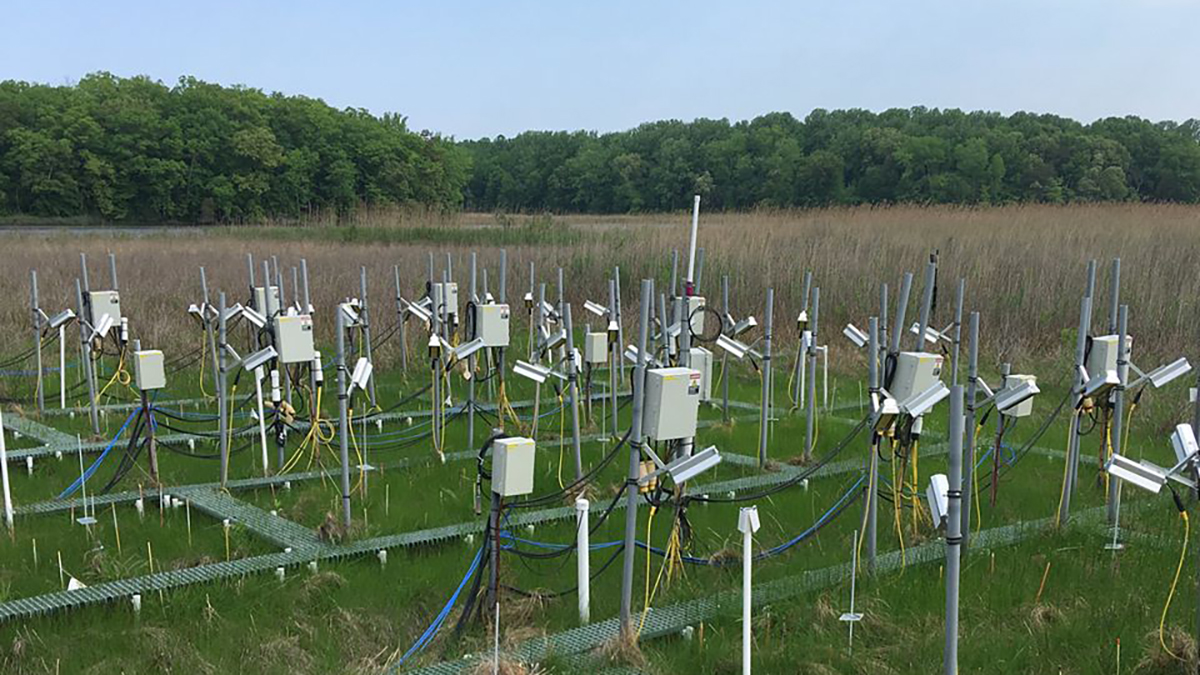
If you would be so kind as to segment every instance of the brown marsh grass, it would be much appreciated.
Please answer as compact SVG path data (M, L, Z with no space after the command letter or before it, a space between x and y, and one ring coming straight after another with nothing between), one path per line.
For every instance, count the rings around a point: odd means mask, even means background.
M785 343L794 337L804 270L812 270L821 292L820 330L829 344L844 350L840 330L849 321L865 328L867 316L878 312L879 283L888 282L894 304L903 272L916 274L909 314L914 320L923 267L930 251L940 251L939 295L934 324L950 323L957 279L967 279L967 309L981 312L985 350L993 360L1054 356L1074 333L1088 259L1100 260L1095 328L1106 331L1109 266L1113 257L1122 258L1122 301L1130 305L1130 327L1145 358L1195 353L1200 299L1200 208L1192 206L1123 204L1058 207L1030 205L985 209L907 206L701 214L701 244L707 252L700 292L719 305L721 275L729 275L734 315L764 317L765 288L774 286L776 337ZM415 298L428 275L428 253L434 252L439 278L448 253L457 279L465 291L469 253L477 251L493 292L497 289L498 238L508 251L508 300L517 303L528 287L531 260L551 299L557 297L555 268L563 266L578 325L587 321L583 299L607 300L607 274L620 265L626 325L635 323L639 278L654 277L662 289L669 282L671 250L686 252L688 213L626 216L510 216L421 212L365 212L351 221L322 220L270 226L138 231L127 229L0 234L0 327L7 338L0 354L16 353L29 343L29 270L37 268L43 308L50 313L74 304L74 281L79 273L79 252L88 253L93 287L108 287L107 252L117 254L124 311L144 345L182 351L200 345L201 333L184 310L201 299L198 267L205 266L211 290L225 290L233 302L248 299L245 253L254 253L260 275L263 256L277 255L290 299L292 266L307 258L315 306L324 314L340 298L358 295L359 266L367 267L371 307L377 332L395 323L394 264L400 267L403 294ZM328 321L318 323L329 337Z

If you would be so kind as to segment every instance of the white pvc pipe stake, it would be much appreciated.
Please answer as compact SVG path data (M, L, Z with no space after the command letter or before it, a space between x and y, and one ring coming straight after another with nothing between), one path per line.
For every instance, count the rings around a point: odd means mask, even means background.
M58 331L59 353L60 404L60 408L66 409L66 389L65 344L65 324L59 326ZM72 412L71 418L75 417Z
M11 531L13 528L13 509L8 470L8 461L7 450L4 438L3 425L3 415L0 411L0 484L2 484L3 497L4 517L7 528Z
M140 614L141 609L142 605L142 598L140 594L135 594L131 596L131 603L134 614Z
M686 281L689 286L694 283L694 274L696 254L698 229L698 222L701 198L700 195L694 195L694 201L689 246L688 264Z
M587 499L580 497L575 501L575 507L577 514L577 561L578 583L577 587L579 616L581 625L590 623L590 524L589 511L590 505Z
M255 370L256 397L262 459L264 475L268 474L268 455L267 440L264 417L264 412L262 386L263 372L261 367Z
M858 563L858 559L857 555L858 551L856 544L858 540L858 530L855 531L851 541L852 555L852 579L850 601L850 608L849 612L842 614L839 620L849 623L849 636L848 651L852 653L854 625L864 617L861 613L855 613L856 579Z
M31 476L33 474L34 464L34 458L31 456L27 456L25 461L27 472L27 474Z
M753 535L759 528L759 520L756 506L740 508L738 528L743 534L743 595L742 670L743 675L751 675L751 650L752 562Z
M277 579L280 583L284 583L286 576L286 572L284 567L280 566L275 568L275 575Z
M380 563L381 568L386 568L388 557L388 551L385 549L380 549L377 553L377 557Z

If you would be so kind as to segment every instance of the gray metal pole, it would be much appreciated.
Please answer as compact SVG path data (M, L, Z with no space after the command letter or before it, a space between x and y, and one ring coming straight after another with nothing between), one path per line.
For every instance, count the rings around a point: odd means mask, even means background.
M1193 408L1193 430L1200 429L1200 370L1197 371L1197 396ZM1195 630L1198 644L1200 644L1200 602L1197 602L1197 613ZM1198 480L1198 484L1200 484L1200 468L1193 471L1193 478ZM1200 590L1200 566L1197 567L1197 586ZM1200 496L1196 495L1194 490L1194 496Z
M90 291L89 273L88 272L87 258L85 253L80 253L81 275L80 279L82 280L82 289L85 293Z
M275 281L279 294L276 310L280 316L285 315L288 304L284 279L278 264L278 256L272 256L273 270ZM291 374L285 364L279 364L279 369L285 392L285 399L290 407L293 400L293 392ZM284 460L282 444L280 444L279 451L280 467ZM286 434L281 421L279 429ZM293 288L294 292L298 293L297 289Z
M406 321L402 299L399 266L395 264L394 269L397 316L401 356L401 363L402 371L407 371L408 365L408 344L406 326Z
M83 289L78 279L76 283L77 298L80 318L77 322L80 331L81 349L81 354L84 360L84 369L89 391L89 412L93 433L100 434L98 411L96 396L96 387L94 365L91 353L89 326L84 319L86 315L84 302Z
M623 344L620 330L618 330L618 344L610 344L609 349L610 360L609 369L609 395L611 410L611 425L613 437L616 438L620 437L618 419L618 398L617 393L618 387L622 380L620 376L623 371L621 364ZM618 304L615 278L610 280L609 287L611 317L619 323Z
M728 368L728 353L722 350L722 409L723 421L728 423L730 419L729 412L729 382L730 374L727 372ZM729 316L730 309L729 290L729 279L728 275L722 275L722 303L723 313L722 322L725 323L725 316ZM727 330L733 326L722 326Z
M879 482L879 453L880 435L872 429L871 434L867 497L867 526L866 530L867 568L869 572L874 572L877 554L877 525ZM868 358L869 372L869 390L873 401L879 390L879 321L877 317L870 317L868 322L869 344Z
M360 266L360 300L361 306L360 319L363 326L363 338L365 350L365 355L369 362L374 363L372 352L371 324L369 314L368 288L366 266ZM370 403L373 408L377 407L377 401L376 378L372 377L368 383L368 390Z
M680 330L679 341L680 357L679 364L687 369L692 367L691 352L691 317L687 310L688 302L687 297L678 297L677 302ZM695 436L690 436L681 440L678 450L681 457L689 457L694 453ZM690 284L693 290L695 285Z
M40 310L37 275L36 270L31 270L31 304L36 354L36 388L38 409L39 413L44 413L45 409L44 394L44 378L42 344L42 318Z
M1119 320L1120 279L1121 263L1120 258L1115 258L1112 262L1110 284L1110 302L1109 325L1109 334L1117 333Z
M905 273L903 278L891 341L891 346L888 352L894 355L900 352L904 330L904 323L911 290L912 281L913 277L912 273Z
M475 425L475 368L476 358L473 353L467 360L468 371L470 375L467 385L467 425L468 449L474 449ZM477 306L479 302L477 291L477 254L473 250L469 257L469 297L473 306ZM479 317L472 317L473 330L478 331L478 327L475 323ZM474 335L467 335L466 339L474 339Z
M880 287L879 342L879 349L883 352L887 350L889 344L887 331L889 311L889 287L887 283L882 283ZM886 383L883 383L881 374L881 385Z
M1072 401L1072 415L1069 425L1066 476L1066 484L1062 492L1062 497L1058 515L1058 522L1065 525L1070 515L1070 505L1077 481L1077 476L1080 440L1079 410L1083 399L1083 393L1086 383L1079 371L1084 365L1087 341L1091 320L1092 296L1086 294L1081 301L1080 324L1077 335L1075 366L1072 376L1074 383Z
M345 330L344 314L339 307L336 311L338 403L339 407L339 436L341 467L341 485L343 509L343 526L348 529L351 525L351 499L349 445L347 373L345 345Z
M964 491L960 533L963 538L962 549L964 553L968 550L971 527L972 509L971 511L973 478L976 459L976 413L978 382L978 356L980 316L978 312L972 312L969 317L968 337L969 341L968 354L968 373L965 405L966 409L964 456L964 483L967 489Z
M269 260L263 259L264 303L267 328L266 332L271 345L278 349L277 337L274 328L274 316L280 309L271 290L273 282ZM272 380L271 392L274 409L272 427L275 436L277 455L277 467L281 469L286 461L284 446L286 435L283 425L279 398L275 396L276 388ZM276 358L273 369L277 371L285 370ZM264 473L268 471L268 467L264 466Z
M811 460L814 451L816 415L815 410L816 405L817 377L817 348L820 293L820 287L813 288L810 323L810 338L808 348L808 365L807 394L805 460Z
M568 364L567 369L569 402L571 409L572 431L572 446L575 463L575 480L580 481L583 476L579 412L578 373L574 352L575 352L573 326L570 303L564 303L562 307L564 325L567 335Z
M251 299L253 302L253 292L256 286L255 279L255 268L252 254L247 252L246 256L248 272L248 278L251 295ZM262 311L262 308L256 308L256 310Z
M619 382L625 382L625 366L621 353L625 346L622 308L621 303L621 276L619 266L614 266L614 281L615 297L616 317L618 328L618 332L619 348L617 352L617 358L616 362L618 366Z
M218 335L219 349L217 359L217 381L218 421L220 457L220 483L222 488L226 487L228 479L229 462L228 413L228 403L226 395L227 349L226 293L220 292L218 296Z
M699 291L703 275L704 265L706 252L704 247L699 247L697 253L697 258L695 276L693 286L693 290L696 295L702 295Z
M767 460L768 430L770 412L771 344L772 339L774 291L772 287L768 287L766 291L766 303L764 317L764 345L762 363L763 376L761 397L759 441L758 456L759 468L765 467Z
M793 380L793 391L792 393L793 405L799 405L802 400L802 380L801 373L805 371L804 364L805 355L802 353L803 343L802 334L800 348L797 352L797 357L792 376ZM803 291L802 298L801 313L807 315L810 305L812 277L811 271L806 271L803 280Z
M956 295L955 313L954 317L953 330L952 369L952 385L959 383L960 371L959 363L960 359L961 336L962 328L962 319L965 291L965 278L960 278Z
M1122 437L1124 422L1123 416L1124 408L1125 390L1128 380L1128 353L1126 346L1128 315L1128 305L1120 305L1118 312L1118 321L1117 332L1118 338L1117 367L1119 383L1114 389L1113 400L1112 434L1111 445L1113 454L1122 454ZM1114 528L1118 526L1120 502L1120 480L1110 476L1108 482L1107 507L1106 511L1108 524ZM1118 268L1114 265L1114 271Z
M213 383L215 388L219 385L220 367L218 360L217 342L213 324L209 312L211 303L205 268L201 266L200 271L203 299L203 305L201 315L210 354L212 365Z
M925 336L929 324L936 280L937 264L931 260L926 267L925 281L922 302L919 315L918 331L915 343L915 351L921 352L925 351Z
M665 293L658 293L658 299L659 321L660 328L659 335L659 346L664 358L664 362L670 362L671 348L670 338L667 328L670 324L668 318L666 297Z
M636 544L637 510L639 499L637 482L639 475L643 434L642 424L643 404L642 398L644 389L646 364L645 355L647 344L654 285L652 280L644 279L641 285L641 295L638 355L633 377L632 425L628 440L629 450L628 479L625 486L626 512L622 588L620 608L620 624L622 637L631 641L637 638L631 621L634 566L637 549Z
M678 273L679 259L680 255L678 249L674 249L672 253L671 284L671 295L673 298L679 296L678 289Z
M119 291L119 287L115 254L111 253L108 254L110 271L111 289L115 291Z
M950 404L948 482L948 501L946 543L946 608L944 670L945 675L958 675L958 637L961 525L960 517L963 479L962 474L963 452L963 387L955 384L951 389Z

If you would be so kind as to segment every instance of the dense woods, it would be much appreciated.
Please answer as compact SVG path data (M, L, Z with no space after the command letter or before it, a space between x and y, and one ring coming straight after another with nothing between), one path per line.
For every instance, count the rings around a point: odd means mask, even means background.
M255 89L219 86L184 77L173 88L143 77L124 79L101 73L88 76L74 86L50 86L8 81L0 83L0 213L57 217L85 215L110 220L206 222L236 222L272 217L291 217L318 210L344 212L362 204L422 204L437 207L459 207L470 164L463 151L445 138L408 131L401 116L375 117L362 110L337 110L320 101L298 96L269 95Z
M351 211L359 206L415 205L438 209L615 213L663 211L687 207L696 192L714 209L894 203L998 204L1019 202L1200 201L1200 121L1154 123L1137 118L1109 118L1086 125L1058 116L921 109L814 111L802 120L784 112L735 123L726 120L660 121L619 132L526 132L513 137L458 142L430 133L409 131L403 116L334 109L320 100L217 85L185 77L172 87L143 77L121 78L98 72L69 87L0 81L0 215L91 218L141 222L242 222Z
M734 124L727 120L665 121L645 124L628 131L607 134L534 132L466 143L475 164L466 192L467 209L513 209L576 212L636 212L687 208L694 193L703 194L710 208L733 209L875 203L937 203L990 204L1020 202L1060 203L1128 200L1194 202L1200 199L1200 121L1152 123L1138 118L1110 118L1086 125L1062 117L1022 113L1006 116L995 113L916 108L878 113L860 110L814 111L801 121L787 113L774 113Z

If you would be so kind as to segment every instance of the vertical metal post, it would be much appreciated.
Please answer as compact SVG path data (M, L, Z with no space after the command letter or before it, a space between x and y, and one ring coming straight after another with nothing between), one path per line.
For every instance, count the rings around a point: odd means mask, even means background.
M689 242L689 251L687 272L687 276L685 280L685 294L689 296L693 295L694 290L696 254L698 234L698 223L701 200L700 195L694 195L693 210Z
M802 332L796 360L793 371L793 387L792 398L795 405L805 405L804 396L805 396L803 383L807 374L805 352L805 342L804 333ZM806 271L804 276L802 297L801 314L807 317L809 309L812 285L812 271ZM806 329L807 325L801 328Z
M351 499L349 445L347 371L345 347L345 321L344 312L339 308L334 311L336 315L337 349L337 374L339 417L339 437L341 468L341 486L343 509L343 526L348 529L351 525Z
M887 351L889 345L887 332L889 303L889 287L887 283L882 283L880 287L879 342L879 348L882 353ZM881 386L885 386L887 383L883 381L883 377L881 374Z
M84 370L88 385L89 397L89 406L90 420L93 433L99 434L99 419L96 396L96 388L94 362L92 358L90 340L90 323L84 319L87 315L84 302L83 287L78 279L76 283L77 298L80 318L77 322L79 328L81 345L81 356L84 361Z
M506 249L501 249L499 260L499 277L498 300L500 304L507 304L507 253ZM499 348L497 351L497 372L498 385L503 392L505 374L506 352L505 348ZM499 426L502 430L504 425L503 421L504 417L502 412L498 411Z
M366 266L360 266L360 319L363 329L363 338L366 358L373 364L371 330L371 324L369 316L369 306ZM376 378L372 377L368 383L368 390L370 403L373 408L377 407L377 401Z
M771 357L773 322L773 313L774 291L772 287L768 287L766 291L766 304L764 318L764 345L762 361L763 378L761 400L758 460L760 469L765 467L767 460L767 455L771 376Z
M474 449L475 425L475 368L476 358L473 353L467 360L467 365L469 376L467 384L467 421L468 425L467 432L468 441L467 448ZM472 312L477 312L477 306L480 302L477 292L477 252L471 251L469 258L469 297L471 304ZM478 332L479 328L477 324L478 314L471 316L473 331ZM474 339L474 335L467 335L466 339Z
M964 554L969 548L971 527L974 472L976 460L976 413L978 382L978 357L980 314L973 311L969 316L968 338L970 343L968 349L968 373L965 406L966 410L963 478L966 489L963 496L960 533L963 539L962 550Z
M632 425L628 439L629 451L628 476L625 487L626 513L624 540L622 590L619 616L622 637L631 641L637 638L631 621L634 566L637 549L636 544L637 509L639 501L638 486L643 431L642 426L643 403L642 398L645 384L646 352L650 319L650 309L653 297L654 286L652 280L644 279L641 285L641 296L638 353L633 378Z
M111 289L114 291L119 291L119 287L115 254L111 253L108 254L110 271Z
M990 506L994 509L997 501L998 491L1001 446L1006 427L1007 417L1003 412L997 409L997 423L995 439L992 454L992 477L990 489ZM1008 377L1011 373L1011 364L1003 363L1001 369L1001 379L997 390L1004 389Z
M695 274L695 278L693 282L693 286L694 294L700 295L699 290L702 282L706 251L704 247L699 247L697 253L697 257Z
M965 278L960 278L956 295L955 313L953 327L952 374L952 385L959 383L959 367L962 325L962 318L965 293Z
M1115 258L1112 262L1110 284L1109 334L1115 334L1118 330L1119 318L1120 282L1121 262L1120 258Z
M879 453L880 435L872 428L871 435L867 499L867 524L866 528L867 568L869 572L874 572L877 554L877 523L879 484ZM873 406L879 391L880 384L879 361L879 318L870 316L868 323L869 343L868 342L869 389Z
M277 454L277 467L282 468L286 460L285 453L286 432L280 408L281 400L278 394L279 372L287 370L276 357L271 370L263 366L263 376L270 376L273 411L272 431L274 435ZM278 289L278 278L273 278L269 260L263 259L264 305L266 320L266 331L270 345L279 348L275 327L274 317L280 312L281 290L278 299L272 291L272 287ZM264 440L263 475L269 475L268 462ZM261 407L262 394L259 390L259 403L260 425L266 422L260 417L265 413ZM261 384L260 378L255 379Z
M958 675L958 634L961 525L960 515L963 478L962 473L963 451L963 387L955 384L951 389L949 430L948 501L946 543L946 611L944 665L943 672L947 675Z
M680 357L679 364L687 369L692 367L691 354L691 317L687 310L688 304L688 298L682 297L677 299L680 330L679 341ZM693 435L681 440L679 447L679 456L689 456L693 455L695 439ZM692 288L692 283L689 279L687 287Z
M888 352L893 355L898 354L901 348L902 340L904 332L904 323L911 290L913 276L912 273L905 273L902 282L898 305L895 318L895 322L891 339L891 346Z
M923 297L919 315L918 332L915 343L916 347L915 351L922 352L926 351L926 332L929 324L936 282L937 263L932 260L926 265L925 283L923 291Z
M2 489L4 521L11 535L14 528L14 516L8 468L8 458L3 425L3 410L0 406L0 491Z
M816 419L815 415L817 382L817 343L819 324L820 287L815 287L812 291L812 299L810 325L810 335L808 346L808 395L806 417L806 430L805 457L806 461L811 460L814 452Z
M622 381L620 374L623 370L621 364L623 344L618 327L618 338L616 344L612 344L610 331L609 338L609 397L612 414L611 419L611 429L614 439L619 437L618 399L617 390ZM609 286L610 304L610 320L615 322L619 325L616 284L615 278L610 280Z
M148 449L150 469L150 480L153 485L161 485L159 478L159 467L157 453L157 442L155 436L155 425L153 421L153 414L147 392L143 390L139 390L142 413L145 422L148 435ZM135 340L133 346L135 351L141 351L141 340Z
M37 272L34 268L30 271L31 279L31 308L32 314L36 355L36 388L38 412L43 414L45 410L44 389L44 375L42 345L42 316L40 311L37 276Z
M578 370L575 357L574 336L570 303L563 303L562 308L564 324L567 335L566 343L568 363L567 367L569 404L571 408L572 434L572 446L575 464L575 480L580 481L583 476L579 413Z
M203 305L201 309L201 318L211 359L214 389L219 386L220 366L218 362L217 342L211 315L211 303L205 268L201 266L200 271L203 299Z
M672 253L671 286L671 296L676 297L679 295L678 290L678 277L679 255L678 249L674 249Z
M1080 441L1079 409L1082 402L1085 383L1080 371L1084 366L1087 343L1091 323L1092 295L1085 295L1081 302L1080 323L1077 336L1074 373L1071 375L1075 383L1072 401L1072 415L1069 425L1066 473L1067 477L1058 516L1058 524L1065 524L1069 519L1071 501L1077 481ZM1094 283L1094 261L1089 266L1089 279Z
M730 375L727 371L728 365L728 353L722 350L722 409L723 421L728 423L730 419L729 410L729 383ZM729 275L722 275L722 309L723 313L722 322L726 324L726 318L730 315L729 282ZM733 327L729 325L723 325L724 330L728 330Z
M1124 422L1123 418L1125 391L1128 380L1128 352L1126 348L1128 313L1128 305L1119 305L1117 332L1118 337L1117 368L1119 384L1114 388L1111 449L1113 454L1120 454L1122 450L1122 437ZM1106 511L1108 524L1114 528L1118 527L1119 521L1120 489L1121 481L1110 475L1108 482L1107 507ZM1114 263L1114 273L1120 268Z
M625 370L624 361L621 355L625 345L623 319L621 301L621 277L619 265L614 268L614 282L615 298L616 318L618 329L618 337L619 347L616 362L618 368L619 382L625 382ZM614 420L616 416L615 413L616 408L614 406Z
M408 365L408 353L407 320L402 293L399 266L394 264L395 292L398 328L400 335L400 344L402 369L407 371Z
M228 428L229 424L228 403L226 396L227 344L226 296L223 291L218 294L218 357L217 380L218 422L220 462L220 483L222 488L226 487L228 479L229 461L229 445Z

